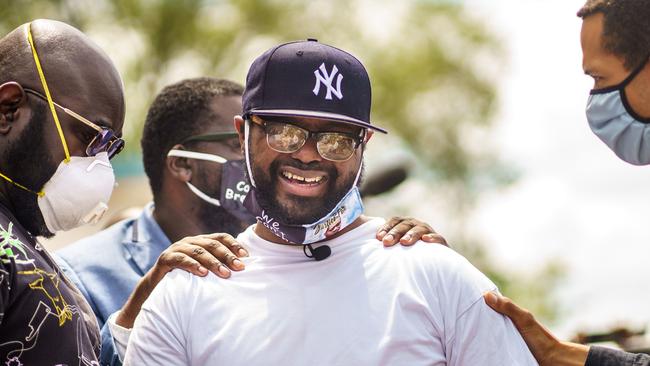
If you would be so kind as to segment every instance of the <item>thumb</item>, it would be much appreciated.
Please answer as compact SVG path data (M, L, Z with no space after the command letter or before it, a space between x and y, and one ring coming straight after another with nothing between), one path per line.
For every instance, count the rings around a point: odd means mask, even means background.
M537 329L541 332L546 332L543 328L543 326L537 322L532 314L527 310L518 306L510 299L493 292L486 292L483 296L487 305L497 312L510 318L520 332L529 330L530 329Z
M513 315L511 310L514 310L512 306L508 306L507 307L508 303L512 304L511 300L491 291L483 293L484 300L488 306L489 306L494 310L499 313L503 315L509 316Z

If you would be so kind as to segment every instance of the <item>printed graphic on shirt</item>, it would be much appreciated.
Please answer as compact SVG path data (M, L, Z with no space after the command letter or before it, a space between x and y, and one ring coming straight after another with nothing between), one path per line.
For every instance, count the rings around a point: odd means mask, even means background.
M61 291L64 287L68 295L72 294L69 284L64 282L47 256L40 244L26 245L14 232L13 223L9 222L6 228L0 224L0 261L9 268L13 266L14 280L18 285L18 289L12 289L6 279L10 278L10 273L0 268L0 286L6 286L10 295L15 291L18 296L27 297L27 305L13 310L20 312L17 316L25 319L24 327L16 326L1 331L8 337L0 337L0 365L20 366L30 364L35 357L48 363L47 350L51 345L53 333L60 332L61 339L56 339L57 343L70 345L70 355L77 355L78 365L98 366L94 352L98 347L89 336L84 312L73 300L71 304ZM0 313L0 328L12 313ZM68 339L73 332L77 339ZM32 351L27 360L25 357L30 350ZM30 316L29 306L34 306ZM43 329L47 329L43 337Z
M27 260L27 253L25 252L24 245L17 237L13 235L13 223L9 222L7 231L0 224L0 260L6 264L10 263L11 258L15 259L17 264L20 263L26 263L17 259L18 253L16 252L22 253L23 257Z
M24 339L24 341L20 340L0 344L0 354L6 354L6 365L23 365L20 360L23 353L32 349L38 345L40 330L49 316L58 316L48 305L40 301L36 310L27 326L30 332ZM76 315L76 337L78 365L82 366L100 366L99 362L92 358L92 359L83 354L83 350L95 348L82 337L84 325L83 316L77 306L71 306L68 308L70 315L70 319L72 319L72 314Z
M60 327L68 320L72 320L72 314L66 302L59 289L60 278L56 272L48 272L37 267L33 259L29 258L24 245L13 233L13 223L9 222L7 230L0 224L0 240L2 252L7 259L1 259L8 262L9 258L13 258L17 265L20 264L29 267L25 270L17 271L18 275L26 276L29 280L29 287L33 290L42 291L50 301L52 306L55 310L54 313L58 318L58 323Z
M5 279L9 274L8 272L0 268L0 284L1 286ZM0 315L0 319L1 321L1 317Z
M325 238L329 238L338 232L341 228L342 217L346 212L346 206L343 206L338 209L338 211L333 214L333 216L324 222L317 225L314 231L314 235L318 235L321 231L325 231Z

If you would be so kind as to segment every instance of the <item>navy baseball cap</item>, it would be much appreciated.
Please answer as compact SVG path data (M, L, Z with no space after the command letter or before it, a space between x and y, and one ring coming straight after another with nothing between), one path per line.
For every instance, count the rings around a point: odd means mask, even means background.
M299 41L282 44L268 50L254 61L249 70L246 80L246 87L242 98L244 118L254 115L267 116L312 117L350 124L386 133L387 131L370 123L371 95L371 84L366 70L359 60L352 55L335 47L320 43L313 38L306 41Z

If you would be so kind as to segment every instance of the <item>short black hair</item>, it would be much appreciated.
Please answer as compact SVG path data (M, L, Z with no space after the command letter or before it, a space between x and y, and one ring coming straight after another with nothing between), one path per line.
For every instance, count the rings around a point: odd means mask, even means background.
M583 19L593 14L600 13L604 14L603 35L604 49L623 59L625 68L630 71L642 64L650 56L650 5L647 0L588 0L576 14Z
M167 154L172 147L191 136L202 133L205 129L205 122L215 122L211 105L216 97L242 96L244 87L240 84L224 79L201 77L183 80L165 87L155 98L147 113L141 141L144 169L149 181L154 198L160 192ZM232 121L223 121L223 123L232 123Z

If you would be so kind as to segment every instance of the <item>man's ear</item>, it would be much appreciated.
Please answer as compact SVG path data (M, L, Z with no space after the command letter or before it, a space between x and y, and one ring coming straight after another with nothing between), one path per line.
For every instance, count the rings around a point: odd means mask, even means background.
M12 81L0 85L0 134L6 135L11 130L14 121L18 119L19 115L19 107L26 101L25 92L21 85Z
M239 115L234 116L234 124L235 128L238 133L239 137L240 146L242 154L244 154L244 148L245 138L244 133L245 127L244 129L245 122L243 118Z
M178 180L182 182L189 182L192 177L192 172L193 164L190 159L182 157L172 156L166 156L166 169L170 172L171 176ZM179 150L185 150L181 144L177 144L172 147L172 150L176 149Z

